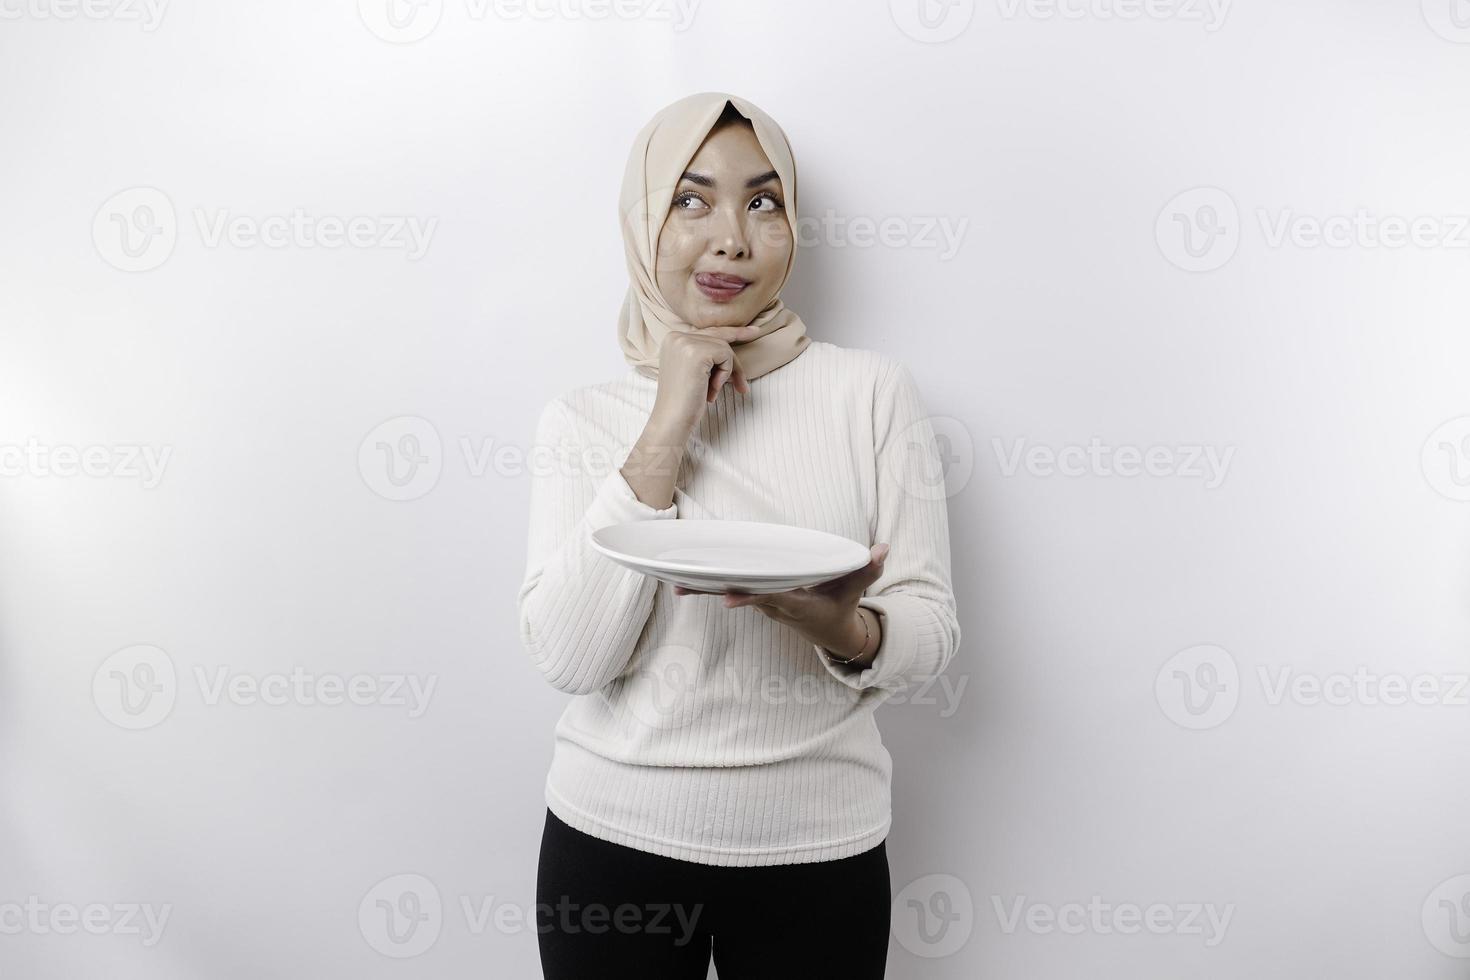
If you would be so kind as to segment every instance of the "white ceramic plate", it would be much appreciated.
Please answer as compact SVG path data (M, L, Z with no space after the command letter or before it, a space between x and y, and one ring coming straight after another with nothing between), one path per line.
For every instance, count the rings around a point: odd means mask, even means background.
M628 522L599 529L591 537L594 548L617 563L660 580L702 591L737 591L752 594L766 594L814 585L840 577L868 564L870 550L850 539L817 530L764 522L677 519Z

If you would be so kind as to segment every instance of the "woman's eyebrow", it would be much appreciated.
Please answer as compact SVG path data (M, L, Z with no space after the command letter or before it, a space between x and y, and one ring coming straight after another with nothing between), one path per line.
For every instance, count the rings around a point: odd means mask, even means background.
M703 186L712 188L716 187L716 181L711 177L705 174L685 171L681 179ZM777 171L771 170L746 181L745 188L752 189L779 177Z

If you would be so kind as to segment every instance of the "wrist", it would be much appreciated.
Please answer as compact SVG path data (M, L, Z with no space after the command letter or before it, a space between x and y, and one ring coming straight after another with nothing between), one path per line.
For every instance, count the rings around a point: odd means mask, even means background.
M635 444L645 449L654 449L683 450L688 441L693 428L682 423L659 420L651 420L645 426Z
M698 409L691 409L680 406L664 406L656 402L652 409L644 427L641 438L654 440L660 444L676 444L681 447L685 445L700 421L701 413Z
M635 442L621 468L625 476L630 475L660 477L671 477L676 474L683 458L688 437L671 430L649 424Z
M876 615L860 605L856 610L851 627L852 640L840 651L828 650L833 655L829 658L846 666L864 669L871 665L875 658L877 649L881 642L881 626Z

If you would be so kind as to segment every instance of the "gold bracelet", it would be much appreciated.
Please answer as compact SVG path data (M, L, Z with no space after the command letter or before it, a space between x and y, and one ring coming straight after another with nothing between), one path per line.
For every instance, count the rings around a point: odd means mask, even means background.
M871 638L871 628L869 627L867 618L861 615L861 607L859 607L858 615L865 628L865 639L858 653L851 657L845 660L840 658L832 657L829 650L829 659L838 664L849 665L860 659L866 654L868 645Z

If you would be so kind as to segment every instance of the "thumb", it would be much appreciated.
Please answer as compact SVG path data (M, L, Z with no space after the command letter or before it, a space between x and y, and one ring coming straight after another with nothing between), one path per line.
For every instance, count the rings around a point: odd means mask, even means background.
M884 561L888 555L889 547L888 543L881 543L870 548L870 560L868 565L854 574L854 585L865 591L867 587L882 577Z

